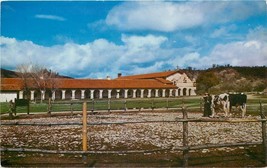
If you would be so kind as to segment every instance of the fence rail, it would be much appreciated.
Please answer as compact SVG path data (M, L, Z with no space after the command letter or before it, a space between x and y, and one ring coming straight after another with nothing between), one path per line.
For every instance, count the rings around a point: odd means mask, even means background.
M190 150L194 150L211 148L228 147L247 146L254 145L258 145L262 144L264 148L264 161L267 166L267 146L266 123L266 117L263 111L262 105L260 102L260 113L261 119L229 119L223 118L225 119L199 118L188 118L188 114L186 108L182 107L183 118L177 118L174 120L156 120L152 121L124 122L107 122L91 123L86 120L88 108L87 107L88 103L84 102L83 105L83 123L74 122L56 123L33 123L13 122L9 122L1 123L1 125L17 125L46 126L69 125L83 125L83 151L66 151L50 150L36 149L14 148L1 148L0 151L19 152L37 152L44 153L67 154L117 154L144 153L148 153L160 151L183 151L183 166L186 167L188 166L188 162L189 154ZM158 123L160 122L175 123L182 122L183 126L183 145L175 148L160 149L144 150L132 150L110 151L97 151L87 150L88 145L87 136L87 126L97 125L124 124L129 124L152 123ZM221 144L208 144L192 146L189 145L188 130L189 122L230 122L228 123L235 122L262 122L262 142L233 143Z
M187 110L194 111L203 112L203 101L199 97L189 98L185 98L182 97L178 98L161 98L139 99L103 99L87 100L87 107L88 111L95 112L116 112L120 111L122 112L143 111L152 110L150 111L165 110L175 110L180 109L183 105L187 105ZM32 102L29 104L28 108L17 106L14 114L25 113L26 110L28 114L36 112L46 112L50 114L57 112L70 112L70 114L74 114L74 112L81 112L83 101L79 100L54 101L53 101L49 100L42 103L41 104ZM251 113L252 112L259 111L259 106L254 104L259 100L254 100L247 104L247 111ZM6 104L1 104L1 115L10 114L13 110L10 109L10 105ZM262 105L265 111L267 111L267 104L264 98L264 102ZM233 107L233 112L237 111Z

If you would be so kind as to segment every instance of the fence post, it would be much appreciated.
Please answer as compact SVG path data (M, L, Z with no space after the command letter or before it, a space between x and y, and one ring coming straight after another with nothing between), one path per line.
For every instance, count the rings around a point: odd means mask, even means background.
M92 109L91 110L93 114L94 111L94 102L95 104L94 99L92 99Z
M83 147L83 151L87 151L87 105L86 100L83 104L83 121L82 119L83 123L82 132L82 136L83 142L82 140Z
M30 112L30 101L31 100L27 99L28 100L27 107L27 113L29 116Z
M151 108L153 112L154 110L154 99L152 99L152 105Z
M110 113L111 108L111 104L109 103L111 103L109 98L108 101L108 112Z
M73 115L73 103L71 101L70 107L71 115Z
M127 102L128 101L124 100L124 110L126 113L127 109Z
M167 111L169 107L169 99L168 97L166 102L167 106Z
M82 130L82 143L83 147L82 147L84 152L87 151L87 104L86 100L83 104L83 114L82 125L83 123ZM87 164L86 163L87 158L85 153L84 153L82 158L83 160L83 164Z
M200 97L200 112L203 112L203 101Z
M51 98L49 98L48 101L48 115L51 115L51 106L52 108L51 103Z
M262 121L262 142L264 150L264 157L265 155L264 160L266 166L267 164L267 142L266 127L266 117L263 112L261 100L260 102L260 111L261 119L265 119Z
M17 99L15 97L14 108L14 113L16 117L17 110L16 101Z
M183 120L184 118L183 125L183 147L185 147L185 149L183 151L183 167L188 167L189 150L188 147L188 123L187 119L188 119L187 111L185 109L184 105L182 106Z

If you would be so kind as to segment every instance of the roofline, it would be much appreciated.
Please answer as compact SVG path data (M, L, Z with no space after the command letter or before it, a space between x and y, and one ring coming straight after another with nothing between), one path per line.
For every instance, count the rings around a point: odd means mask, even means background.
M118 77L119 78L115 78L115 80L120 79L120 80L125 79L129 79L127 80L134 79L150 79L154 78L167 77L172 75L176 73L185 73L181 70L171 70L169 71L157 72L145 74L130 75ZM156 75L163 74L164 74L165 73L169 75L162 75L158 76ZM151 76L149 77L143 77L145 76Z

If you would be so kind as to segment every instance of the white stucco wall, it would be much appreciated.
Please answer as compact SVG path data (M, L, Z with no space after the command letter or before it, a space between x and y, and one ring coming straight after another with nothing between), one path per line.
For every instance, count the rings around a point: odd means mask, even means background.
M167 80L171 81L176 84L177 88L182 89L180 90L186 89L186 94L184 95L188 95L192 96L197 94L195 93L196 87L194 86L194 82L190 79L188 77L185 73L176 73L172 75L171 75L166 78Z
M181 74L179 73L177 73L172 75L168 77L167 76L167 80L174 82L175 80L176 85L179 87L194 87L193 84L193 83L188 77L185 73Z
M0 102L10 102L8 101L13 100L14 103L15 99L16 97L17 99L17 93L15 92L11 92L5 93L7 92L1 92L0 95Z

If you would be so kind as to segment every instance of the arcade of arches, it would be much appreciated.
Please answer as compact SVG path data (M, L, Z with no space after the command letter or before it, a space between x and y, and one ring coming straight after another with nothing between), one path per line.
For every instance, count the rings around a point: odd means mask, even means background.
M50 91L43 91L31 90L30 93L30 100L46 100L50 97L52 97L52 100L64 100L85 99L105 99L109 98L113 99L124 98L147 98L168 97L190 96L191 96L194 88L180 88L176 89L73 89L57 90L52 92ZM26 93L22 91L19 91L19 99L24 98Z

